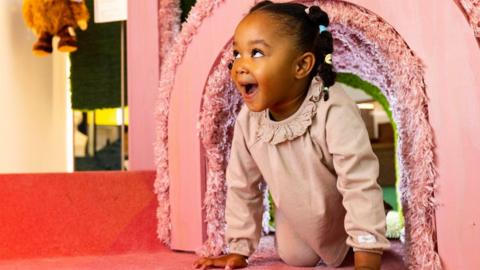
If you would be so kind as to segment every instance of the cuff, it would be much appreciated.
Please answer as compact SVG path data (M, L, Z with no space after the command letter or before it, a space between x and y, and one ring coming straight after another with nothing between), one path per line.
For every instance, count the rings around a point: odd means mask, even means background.
M382 254L384 250L390 249L390 242L382 235L377 233L375 235L368 232L355 232L355 234L350 235L347 239L347 245L351 246L354 251L362 251L380 254Z
M250 242L246 239L234 239L229 242L227 250L228 254L233 253L241 255L248 257L252 254L253 254L254 250L249 243Z
M383 254L383 249L371 249L357 248L353 248L353 251L356 252L358 251L365 252L373 253L381 255Z

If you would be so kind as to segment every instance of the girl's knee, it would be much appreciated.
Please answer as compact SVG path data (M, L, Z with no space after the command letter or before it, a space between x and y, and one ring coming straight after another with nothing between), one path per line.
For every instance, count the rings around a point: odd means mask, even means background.
M288 251L277 249L278 254L282 261L289 265L299 267L312 267L317 265L320 260L320 258L315 254L316 255L311 254L310 255L308 251L297 250L293 251L292 250Z

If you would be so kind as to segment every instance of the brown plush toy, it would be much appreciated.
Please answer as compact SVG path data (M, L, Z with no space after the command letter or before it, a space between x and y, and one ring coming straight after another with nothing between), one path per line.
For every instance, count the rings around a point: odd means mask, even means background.
M60 39L58 45L58 50L64 52L72 52L78 50L74 29L78 27L83 30L87 29L87 25L89 18L89 12L83 0L24 0L23 5L23 11L24 19L28 27L32 28L38 39L33 46L33 54L40 56L49 54L53 51L52 44L52 38L57 35Z

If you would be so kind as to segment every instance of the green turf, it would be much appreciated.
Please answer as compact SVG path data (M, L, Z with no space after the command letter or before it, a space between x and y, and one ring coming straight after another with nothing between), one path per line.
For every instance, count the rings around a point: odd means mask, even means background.
M398 211L397 200L397 196L396 191L394 186L391 186L387 187L382 187L383 191L384 200L389 204L392 206L395 211Z

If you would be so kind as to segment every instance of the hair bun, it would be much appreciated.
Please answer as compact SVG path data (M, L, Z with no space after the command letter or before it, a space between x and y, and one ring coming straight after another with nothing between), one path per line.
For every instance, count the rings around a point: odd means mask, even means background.
M320 7L313 5L315 6L311 6L308 10L309 11L308 14L309 17L317 26L322 25L326 27L328 27L329 23L329 18L327 13L323 11Z

